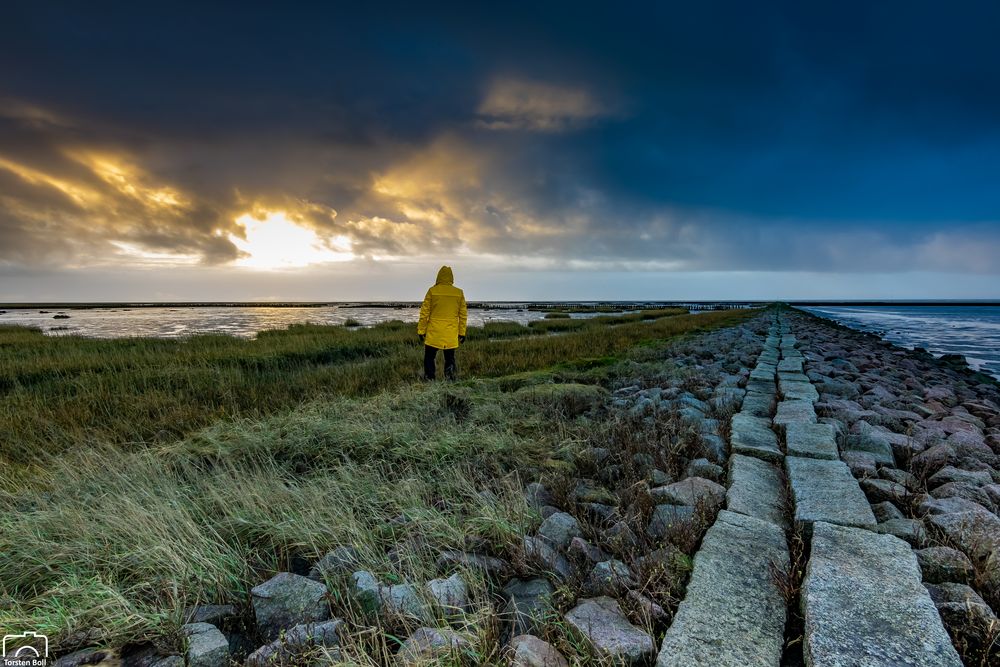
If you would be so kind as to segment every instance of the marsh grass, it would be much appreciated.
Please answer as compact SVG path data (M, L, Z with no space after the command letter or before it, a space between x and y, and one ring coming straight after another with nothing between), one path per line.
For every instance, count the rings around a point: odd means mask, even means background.
M0 461L10 464L29 464L77 446L109 443L129 448L156 441L175 440L218 420L245 417L258 418L321 396L364 396L418 380L422 351L411 324L394 321L359 330L340 326L294 325L287 329L261 332L254 341L213 334L178 340L142 338L90 339L77 336L49 337L34 329L0 326ZM464 377L495 377L546 368L562 362L589 357L613 357L638 344L740 321L748 315L745 311L679 316L677 309L568 321L580 330L556 336L514 323L491 323L482 328L472 328L459 354L459 373Z

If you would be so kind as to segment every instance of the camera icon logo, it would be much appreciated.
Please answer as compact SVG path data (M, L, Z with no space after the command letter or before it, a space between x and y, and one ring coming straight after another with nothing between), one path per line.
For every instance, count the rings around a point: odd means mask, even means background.
M18 634L12 634L4 635L2 644L3 652L2 656L4 665L8 667L41 667L45 664L48 657L48 636L38 633L29 631Z

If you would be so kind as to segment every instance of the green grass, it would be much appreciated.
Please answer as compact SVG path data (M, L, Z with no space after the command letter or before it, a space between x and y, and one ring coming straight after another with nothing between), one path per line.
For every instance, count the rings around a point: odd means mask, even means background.
M359 330L338 326L296 325L284 330L262 332L254 341L216 335L177 340L141 338L106 340L73 336L47 337L35 329L0 327L0 463L29 464L73 448L111 443L130 449L150 442L176 439L223 418L262 417L320 396L363 396L418 380L422 353L412 325L394 321ZM482 328L470 328L467 342L459 352L459 372L465 377L493 377L544 368L576 358L611 356L639 343L737 321L746 316L736 311L684 316L677 309L577 320L541 320L528 327L513 323L491 323Z

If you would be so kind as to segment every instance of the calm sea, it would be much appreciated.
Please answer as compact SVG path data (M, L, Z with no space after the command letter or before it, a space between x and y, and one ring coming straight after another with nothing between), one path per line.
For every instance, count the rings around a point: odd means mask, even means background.
M808 307L802 309L832 319L853 328L877 333L887 340L908 348L922 347L934 354L962 354L970 365L1000 379L1000 306L916 306L894 305L890 306L866 306Z

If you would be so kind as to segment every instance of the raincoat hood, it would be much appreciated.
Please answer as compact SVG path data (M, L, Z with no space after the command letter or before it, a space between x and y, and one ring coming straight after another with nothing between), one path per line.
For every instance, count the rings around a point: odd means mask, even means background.
M452 269L448 266L442 266L437 275L436 284L446 284L450 285L454 283L454 278Z

